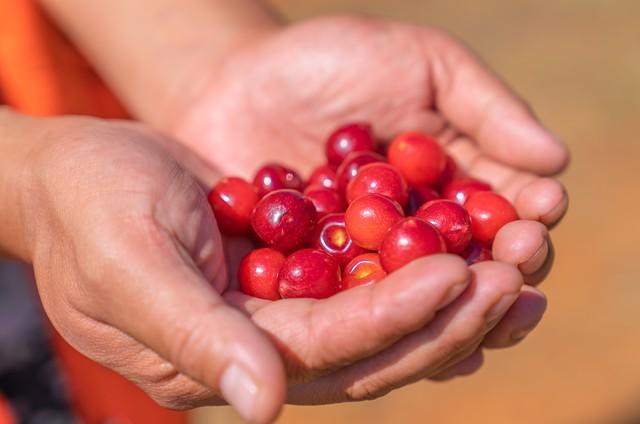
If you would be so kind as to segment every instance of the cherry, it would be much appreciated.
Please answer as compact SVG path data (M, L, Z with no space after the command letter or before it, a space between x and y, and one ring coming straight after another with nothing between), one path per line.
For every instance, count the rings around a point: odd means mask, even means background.
M388 229L395 223L403 218L403 212L401 206L393 200L379 194L365 194L355 200L349 205L345 214L345 219L347 231L354 242L358 245L366 249L373 250L377 250L381 243Z
M442 188L442 197L445 199L451 200L463 205L471 194L480 191L491 191L492 189L490 185L482 181L473 178L466 177L456 178Z
M226 235L243 235L251 228L251 214L254 207L259 199L258 195L253 186L248 182L241 178L235 177L227 177L220 180L214 187L208 195L208 199L216 218L217 223L222 233Z
M409 132L398 135L391 143L388 150L388 159L391 164L397 167L408 183L415 186L428 185L435 185L439 180L446 166L446 155L437 141L432 137L416 132Z
M488 191L479 191L470 195L464 205L471 218L472 229L473 237L481 242L490 243L494 238L499 229L509 222L517 220L518 216L514 208L508 200L496 193Z
M383 279L387 276L387 272L382 267L378 253L365 253L356 257L349 262L344 269L342 282L343 286L343 290L349 289L357 286L361 286L373 284Z
M246 294L255 297L271 300L276 300L280 299L278 288L278 276L281 268L285 260L285 256L279 251L269 248L261 248L251 252L243 258L240 264L238 272L239 289Z
M416 187L410 187L408 193L408 200L407 205L405 208L407 215L415 215L416 211L424 204L429 201L441 198L440 197L439 194L434 190L426 186L420 186Z
M339 128L332 133L327 140L326 145L326 156L329 163L335 166L340 165L349 153L360 151L374 151L375 145L370 124L366 123L351 123Z
M438 229L442 236L446 244L448 252L456 254L462 253L468 245L472 237L471 222L469 215L463 207L453 201L442 199L438 199L426 203L416 212L416 216L428 222Z
M335 213L344 212L345 206L343 199L337 191L316 185L317 186L310 186L304 191L304 195L313 203L318 215L318 219L328 214Z
M338 261L341 266L345 266L350 261L358 255L365 253L365 250L353 242L346 229L345 219L344 214L329 214L319 220L312 238L312 244L316 249L324 251L332 256Z
M458 172L458 167L456 162L451 156L447 155L446 160L445 167L437 182L435 186L441 189L442 188L453 180Z
M337 170L337 178L339 190L344 193L351 179L357 175L361 167L368 164L378 162L385 162L385 158L379 154L374 152L353 152L346 157L344 161Z
M446 252L446 247L444 241L438 230L433 226L420 218L410 217L401 220L393 225L386 234L381 244L379 252L380 256L380 261L384 269L388 272L392 272L414 260L421 257L432 254Z
M488 261L493 260L491 249L486 245L482 243L472 239L467 248L461 255L466 261L468 265L472 265L479 262Z
M257 190L260 197L262 197L275 190L282 189L291 189L301 191L303 190L304 184L300 176L293 170L278 164L267 164L258 170L253 181L254 186Z
M322 251L314 249L304 249L291 254L285 261L279 273L279 293L282 298L326 298L336 293L341 290L341 278L340 267L337 261L328 254Z
M338 184L336 171L329 165L325 164L318 167L313 171L307 183L308 186L316 185L320 185L324 187L329 189L338 190Z
M402 206L406 205L408 198L408 190L407 183L395 167L387 163L373 163L362 166L356 176L352 178L347 187L346 198L349 203L361 196L368 193L375 193L383 195L396 201Z
M254 209L252 216L252 226L257 236L271 247L283 252L287 252L297 248L307 243L315 227L317 220L317 214L313 203L298 191L286 189L281 189L269 193L258 202Z

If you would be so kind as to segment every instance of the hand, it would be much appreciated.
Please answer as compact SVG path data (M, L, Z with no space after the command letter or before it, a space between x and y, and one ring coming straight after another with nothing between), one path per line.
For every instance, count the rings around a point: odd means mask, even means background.
M161 146L170 146L175 150L176 143L134 124L72 117L37 120L13 114L3 122L11 123L9 129L0 126L5 140L14 140L17 146L31 145L25 160L28 178L21 180L20 196L29 249L39 292L46 312L58 332L81 353L121 374L138 385L163 406L180 409L222 402L221 397L233 404L248 421L265 422L275 417L285 399L286 381L281 358L270 340L245 316L225 302L220 295L227 287L228 281L222 242L204 192L196 182Z
M437 135L465 172L489 182L514 203L522 220L509 224L498 234L493 251L495 260L517 265L529 286L523 287L521 295L506 317L483 341L484 347L505 347L516 343L538 323L546 307L545 296L532 286L542 281L550 269L553 255L547 228L558 222L568 207L567 194L557 179L541 177L563 171L568 161L567 149L535 119L527 106L458 41L442 31L380 20L341 17L319 19L290 26L260 38L225 58L223 67L209 75L191 75L182 92L199 94L177 103L170 130L207 161L228 174L251 175L260 164L269 161L280 161L308 171L320 161L324 138L336 125L353 120L371 121L381 139L388 139L400 131L418 130ZM440 379L475 370L481 363L481 352L477 351L469 359L433 377ZM208 81L194 88L192 81ZM495 262L482 267L499 267Z
M381 395L392 388L431 375L476 348L484 336L508 310L521 290L522 277L515 267L505 264L479 264L469 270L461 259L443 254L419 260L374 286L354 289L325 300L300 299L268 302L250 298L227 287L228 277L220 236L204 193L196 182L161 146L174 146L173 142L134 124L79 118L37 119L12 117L13 129L3 134L33 146L26 158L28 180L23 183L21 201L30 255L43 305L53 324L63 337L79 351L136 383L163 406L180 409L229 402L250 422L267 422L274 418L285 399L288 384L288 401L307 404L371 398ZM228 244L230 261L238 258L232 251L242 240Z

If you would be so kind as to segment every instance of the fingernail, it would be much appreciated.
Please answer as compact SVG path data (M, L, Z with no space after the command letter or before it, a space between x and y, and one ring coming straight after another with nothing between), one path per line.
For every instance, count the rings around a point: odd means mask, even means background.
M546 259L548 252L548 243L545 237L541 246L537 250L531 257L530 259L524 262L518 266L523 275L530 275L534 273L540 269L544 263Z
M528 329L524 330L514 331L511 335L511 339L514 341L519 341L523 339L528 335L531 330L532 329Z
M506 312L509 308L515 301L519 294L518 292L513 294L504 295L490 310L486 316L487 328L493 328Z
M241 415L244 420L249 421L253 418L255 406L259 390L257 384L250 374L236 364L231 364L224 372L220 380L220 390L225 400Z

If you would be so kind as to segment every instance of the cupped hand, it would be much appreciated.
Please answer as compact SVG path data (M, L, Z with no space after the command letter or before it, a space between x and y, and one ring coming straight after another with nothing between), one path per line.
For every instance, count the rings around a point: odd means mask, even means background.
M230 287L223 243L203 190L179 163L194 163L172 141L134 124L72 117L41 120L15 116L16 133L32 144L23 201L29 243L39 292L48 317L63 337L81 353L129 378L163 406L179 409L229 402L250 422L271 422L285 401L311 404L375 398L396 387L436 373L471 353L512 305L521 289L522 277L515 267L505 264L478 264L469 270L461 259L444 254L419 260L375 286L354 289L324 300L301 299L266 302L245 296ZM229 263L237 260L237 240L227 245Z
M464 172L491 183L494 188L512 201L522 219L503 228L494 242L493 255L496 260L517 266L527 283L513 307L481 344L485 347L507 347L521 340L540 320L546 307L545 296L534 287L546 277L553 260L553 251L547 230L564 216L568 203L567 195L561 184L551 176L563 170L568 162L567 149L539 123L528 106L459 41L443 31L382 20L350 17L328 17L292 25L260 38L226 57L223 66L214 72L206 69L189 81L207 81L203 86L186 83L184 93L196 93L178 101L168 129L207 161L227 174L238 174L248 177L263 163L271 161L281 162L306 171L319 164L323 155L323 140L332 129L347 121L372 121L376 135L385 141L402 131L417 130L436 135ZM443 379L475 371L482 364L482 350L478 349L466 359L449 363L433 379ZM502 266L494 262L481 267L495 267L498 275Z

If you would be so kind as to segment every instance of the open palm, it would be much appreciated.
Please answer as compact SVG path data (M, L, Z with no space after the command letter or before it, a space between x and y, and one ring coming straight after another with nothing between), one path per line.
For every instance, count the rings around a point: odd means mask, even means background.
M492 183L493 187L513 201L522 220L506 225L497 236L493 249L495 261L472 267L474 287L447 308L452 312L436 314L442 304L402 314L390 298L402 295L402 284L406 284L407 295L427 300L438 286L422 292L409 275L412 270L418 279L425 279L424 272L438 270L446 282L461 278L446 270L456 268L445 256L415 265L382 282L379 288L367 288L371 293L346 294L325 301L261 302L231 291L225 298L252 315L255 322L270 333L292 364L298 362L301 386L290 393L290 401L299 396L308 404L310 392L321 402L373 396L419 377L445 378L475 370L481 364L481 347L506 347L518 341L541 318L546 302L543 294L533 287L546 276L553 256L547 229L561 218L567 208L567 197L561 183L547 176L561 172L569 160L565 147L538 123L527 107L458 41L440 31L374 19L335 17L310 21L281 30L232 54L201 90L197 100L183 109L171 130L208 163L224 173L249 177L260 165L273 160L307 171L321 162L324 138L335 127L349 121L372 121L377 136L383 141L402 131L417 130L437 135L464 172ZM500 261L517 266L529 286L524 286L517 300L499 323L491 323L489 332L468 314L457 327L451 324L456 310L472 303L478 287L488 287L501 281L514 288L512 270ZM370 301L376 291L386 295L385 307L375 308L369 303L362 306L362 315L354 316L354 302ZM457 346L453 355L437 343L436 333L446 328L456 329L447 340ZM333 352L329 335L351 337L357 351L339 352L352 345L341 339ZM376 311L392 322L394 310L398 321L381 327L372 316ZM319 370L328 376L309 383L309 370ZM344 366L337 375L323 365L338 363ZM344 314L351 317L354 327L345 324ZM481 307L476 302L476 318L487 304ZM328 357L308 356L311 351ZM335 385L337 381L345 385L342 391ZM345 326L336 333L335 325Z

